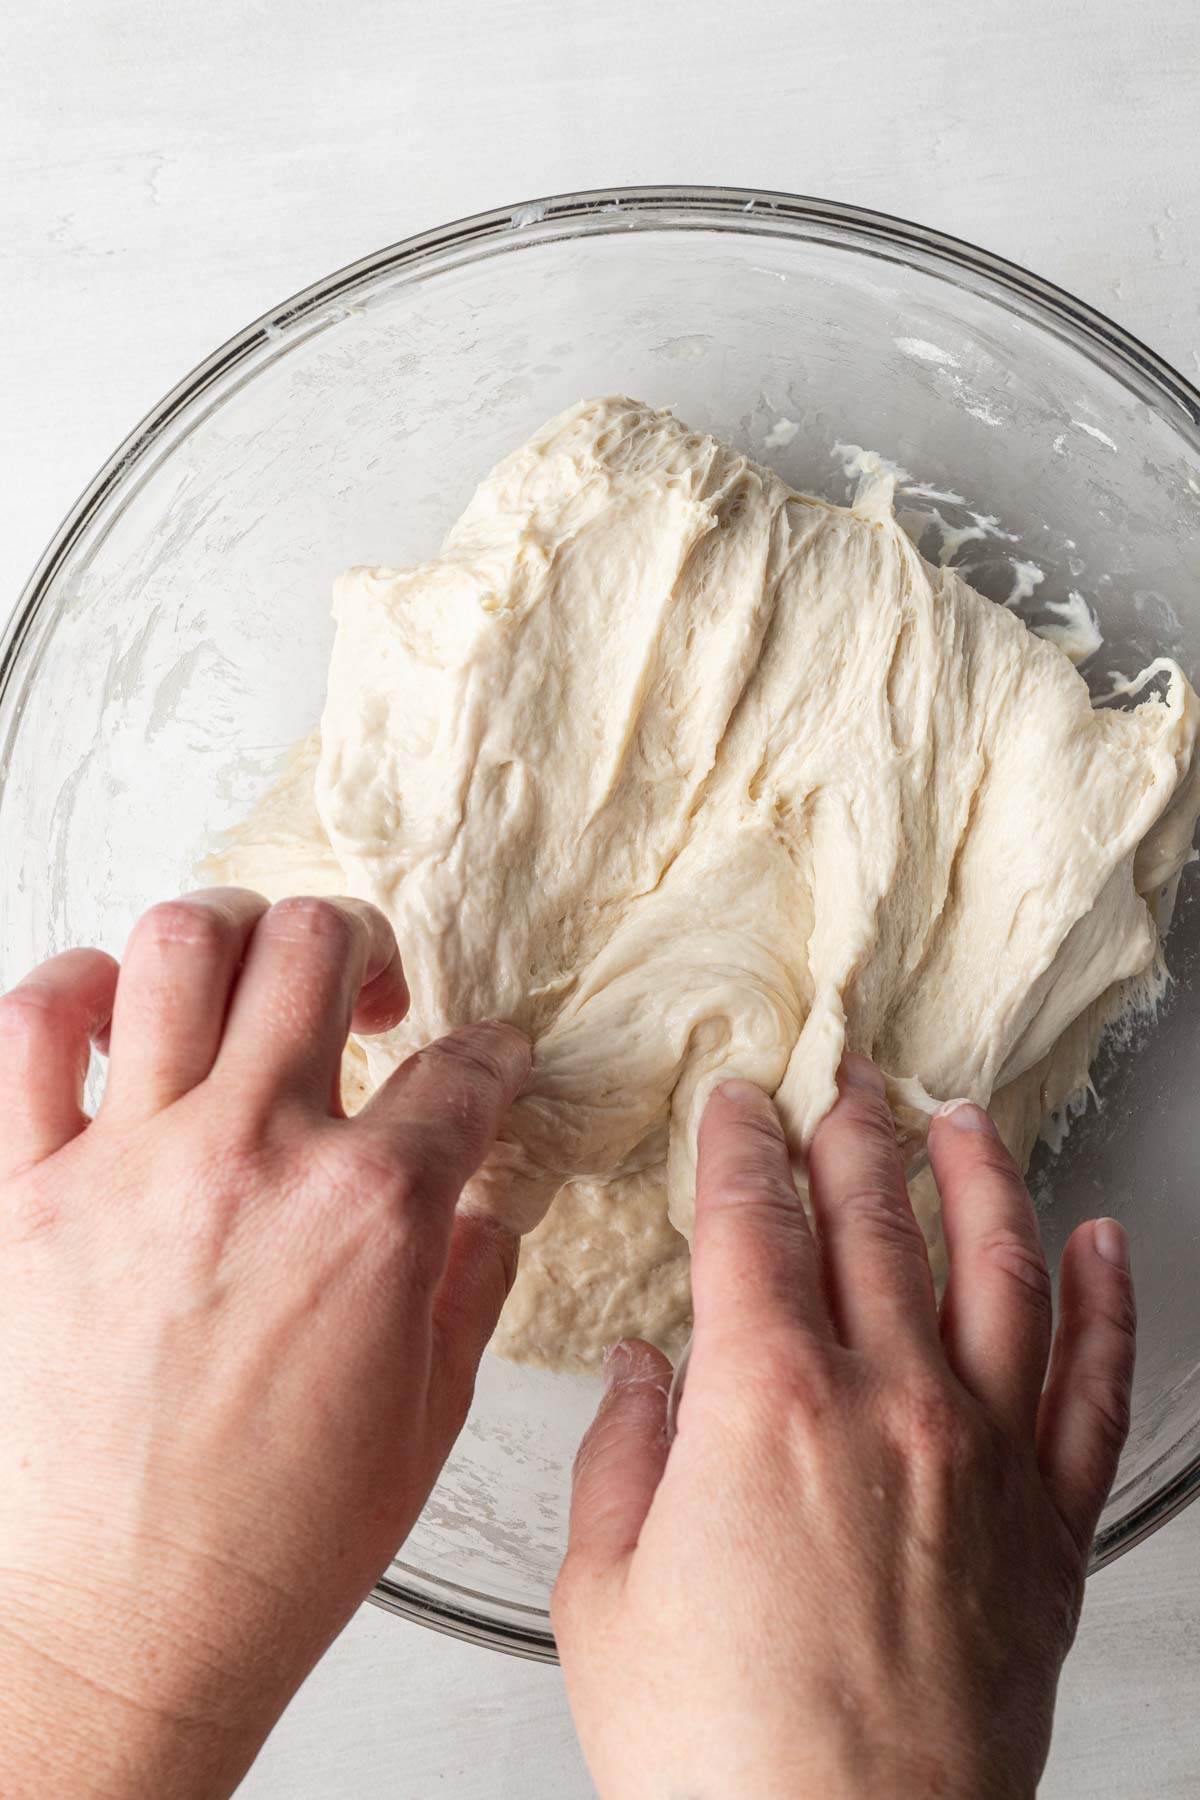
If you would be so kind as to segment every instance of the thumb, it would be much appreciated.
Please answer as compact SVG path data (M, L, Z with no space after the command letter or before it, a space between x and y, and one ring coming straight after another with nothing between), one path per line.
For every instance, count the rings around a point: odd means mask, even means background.
M625 1339L612 1346L605 1359L605 1394L576 1458L570 1518L569 1558L598 1571L626 1558L635 1547L667 1460L667 1402L672 1366L661 1352L639 1339Z

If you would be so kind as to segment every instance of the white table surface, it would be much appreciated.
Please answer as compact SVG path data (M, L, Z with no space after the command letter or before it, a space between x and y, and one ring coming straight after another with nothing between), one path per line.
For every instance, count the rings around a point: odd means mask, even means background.
M496 1L443 7L409 0L38 0L0 31L0 297L6 389L0 409L0 612L6 610L62 513L120 437L180 375L234 330L308 281L378 246L468 212L566 188L671 181L757 185L828 195L901 214L967 237L1028 265L1109 312L1195 378L1200 371L1200 27L1192 0L992 0L860 1L853 7L715 0ZM591 1791L574 1745L558 1672L462 1646L365 1607L293 1703L242 1790L254 1800L441 1795L572 1800ZM1200 1506L1092 1582L1081 1634L1061 1690L1057 1738L1042 1793L1050 1800L1158 1800L1200 1794Z

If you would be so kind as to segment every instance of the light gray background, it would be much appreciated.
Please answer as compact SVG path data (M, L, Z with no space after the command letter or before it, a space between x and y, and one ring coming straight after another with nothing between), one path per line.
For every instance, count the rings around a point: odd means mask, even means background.
M1196 379L1200 373L1200 29L1191 0L934 1L813 7L776 0L601 0L587 8L559 0L412 4L412 0L175 0L40 0L5 25L0 40L0 309L6 389L0 408L0 613L8 607L60 516L120 437L190 366L250 318L314 278L385 243L468 212L552 191L614 183L715 182L789 188L889 210L977 241L1072 289L1125 324ZM573 1800L591 1791L574 1746L559 1674L458 1645L365 1607L292 1705L242 1791L254 1800L441 1795ZM1081 1635L1063 1684L1045 1800L1138 1800L1200 1794L1200 1506L1092 1582Z

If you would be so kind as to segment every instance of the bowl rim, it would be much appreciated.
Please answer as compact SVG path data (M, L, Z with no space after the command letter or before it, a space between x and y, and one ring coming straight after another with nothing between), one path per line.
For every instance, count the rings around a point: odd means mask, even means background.
M286 333L353 295L355 289L380 276L412 273L448 257L475 257L608 232L702 229L765 237L810 237L824 232L828 241L916 261L944 279L965 278L982 284L991 299L1008 293L1029 313L1138 390L1200 455L1200 390L1164 358L1100 311L1019 264L955 236L878 210L781 190L683 184L614 187L553 194L473 214L404 238L344 266L293 294L230 337L175 385L124 438L66 514L25 584L0 634L0 700L4 695L38 613L60 569L112 501L136 483L155 444L203 395ZM384 1574L369 1597L382 1608L461 1639L541 1662L558 1661L550 1629L487 1618L440 1597L418 1592ZM1097 1536L1088 1572L1103 1567L1151 1534L1200 1495L1200 1443L1194 1456L1171 1481Z

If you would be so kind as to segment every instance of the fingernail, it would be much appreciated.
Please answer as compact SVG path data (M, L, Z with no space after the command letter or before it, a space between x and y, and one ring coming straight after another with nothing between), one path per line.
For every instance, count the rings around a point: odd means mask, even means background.
M606 1347L603 1357L603 1382L606 1390L617 1384L628 1370L632 1358L629 1344L623 1340L619 1340Z
M753 1104L764 1098L764 1091L755 1084L742 1078L732 1078L721 1083L717 1090L723 1097L736 1104Z
M855 1053L846 1053L842 1059L839 1072L841 1084L848 1087L867 1090L879 1095L885 1095L886 1085L883 1075L869 1058Z
M1130 1243L1125 1229L1114 1218L1104 1217L1095 1221L1093 1227L1094 1248L1099 1257L1111 1266L1127 1272L1130 1267Z
M985 1109L966 1098L955 1098L945 1102L936 1109L933 1115L934 1119L943 1119L957 1130L977 1132L993 1136L997 1135L994 1122Z

